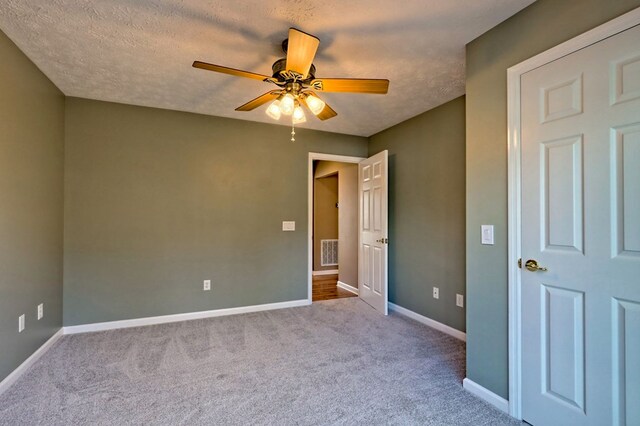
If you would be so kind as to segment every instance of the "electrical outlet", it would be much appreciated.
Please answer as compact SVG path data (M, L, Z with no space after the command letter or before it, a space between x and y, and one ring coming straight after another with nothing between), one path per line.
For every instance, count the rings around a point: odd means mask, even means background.
M205 291L209 291L211 288L211 280L204 280L203 290Z
M19 330L17 331L22 332L25 328L25 315L23 314L19 316Z
M43 318L43 303L42 303L37 306L37 319L39 320Z
M433 287L433 298L435 299L439 299L439 288L437 287Z
M459 307L463 308L464 306L464 296L460 294L456 294L456 305Z

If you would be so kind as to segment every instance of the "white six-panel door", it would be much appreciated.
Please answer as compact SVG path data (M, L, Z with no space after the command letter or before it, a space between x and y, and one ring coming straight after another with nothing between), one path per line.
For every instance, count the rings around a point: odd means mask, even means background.
M388 151L385 150L363 161L359 165L359 270L359 295L361 299L386 316L388 312L387 288L388 230L388 206L387 202L388 182Z
M640 27L636 27L522 75L521 82L522 162L522 412L524 420L534 425L640 425ZM535 260L542 269L531 271L524 267L527 260Z

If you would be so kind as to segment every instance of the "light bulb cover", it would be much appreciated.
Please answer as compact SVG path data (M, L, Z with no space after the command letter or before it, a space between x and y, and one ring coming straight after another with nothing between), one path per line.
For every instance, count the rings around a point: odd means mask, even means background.
M293 124L298 124L306 122L306 117L302 108L299 104L294 109L292 118Z
M325 107L325 102L320 99L312 94L308 94L305 99L306 104L313 114L316 115L320 114Z
M294 112L295 106L294 96L288 93L281 99L279 107L282 114L286 115L290 115Z
M280 104L280 100L274 100L269 106L266 111L266 114L270 117L275 120L279 120L281 116Z

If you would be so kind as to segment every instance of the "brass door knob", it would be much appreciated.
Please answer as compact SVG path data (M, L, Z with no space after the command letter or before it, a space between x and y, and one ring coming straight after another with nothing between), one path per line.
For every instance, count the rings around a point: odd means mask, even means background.
M532 272L536 272L540 271L541 272L545 272L549 270L545 267L539 266L536 260L530 259L526 261L525 266L526 269Z

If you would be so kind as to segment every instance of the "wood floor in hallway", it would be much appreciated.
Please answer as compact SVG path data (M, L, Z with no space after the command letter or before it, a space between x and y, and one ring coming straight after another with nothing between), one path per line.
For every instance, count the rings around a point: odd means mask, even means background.
M313 276L313 282L312 301L317 301L353 297L357 297L357 295L351 292L338 287L337 288L338 274L334 275L325 275Z

